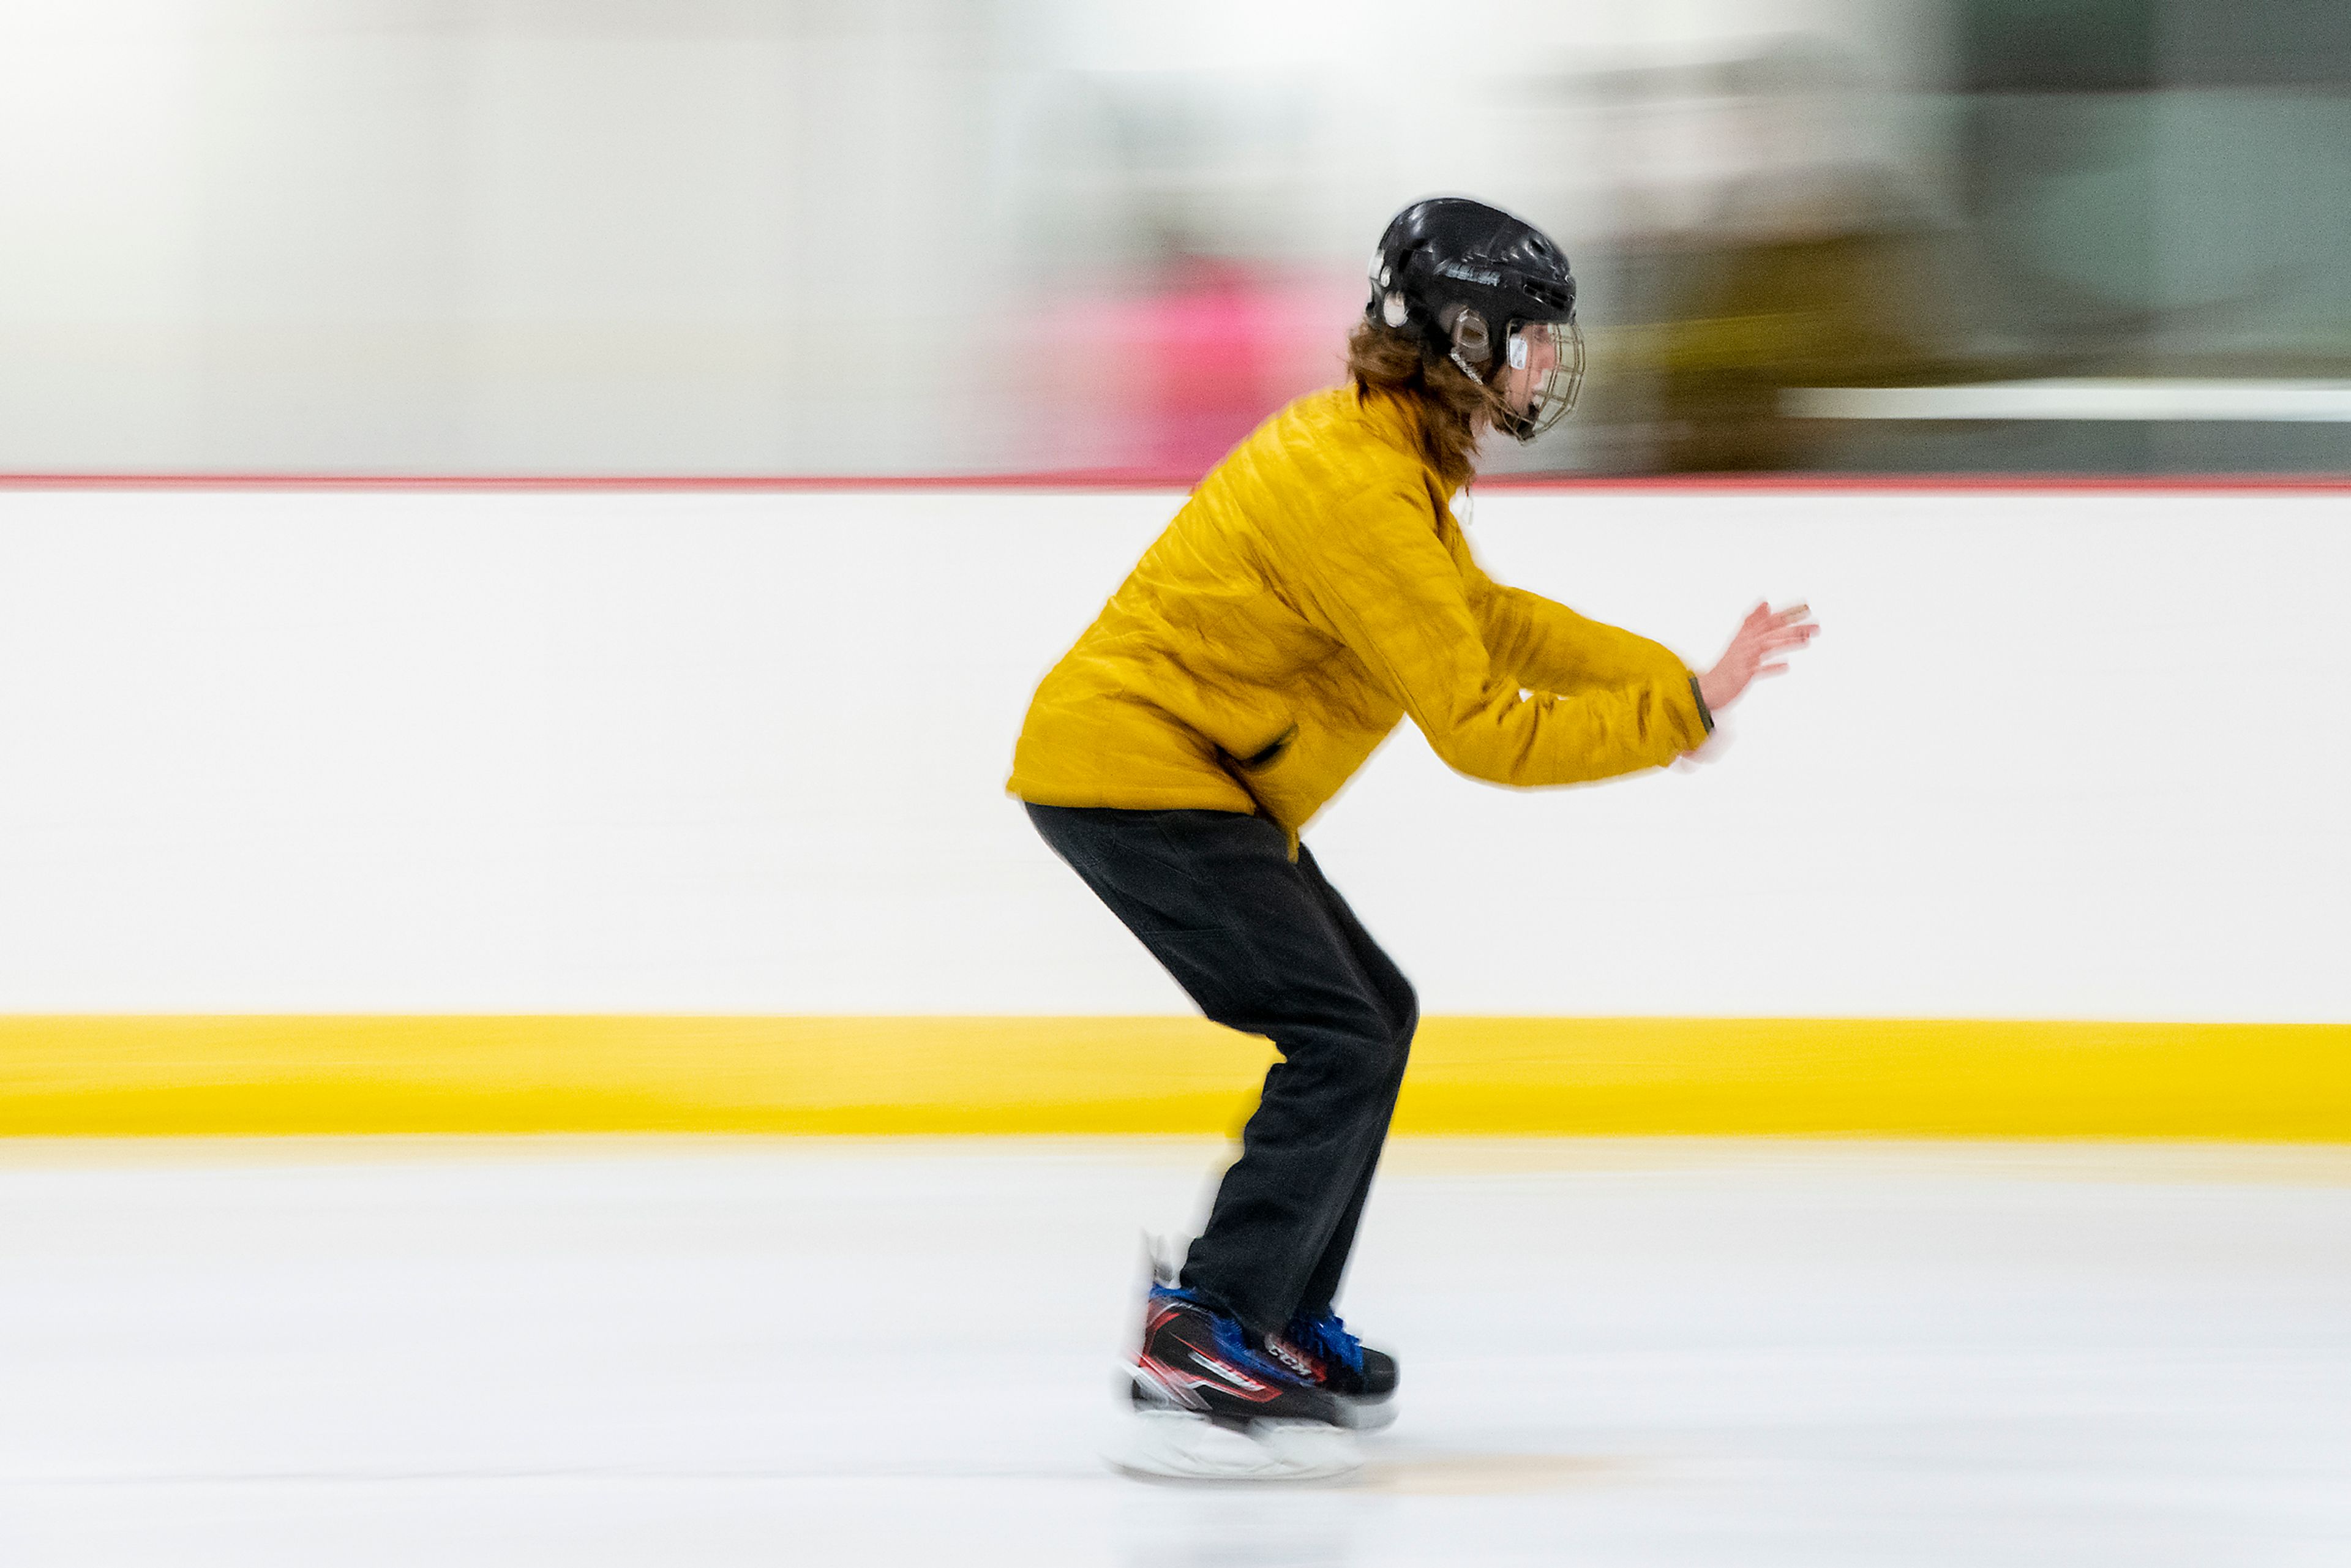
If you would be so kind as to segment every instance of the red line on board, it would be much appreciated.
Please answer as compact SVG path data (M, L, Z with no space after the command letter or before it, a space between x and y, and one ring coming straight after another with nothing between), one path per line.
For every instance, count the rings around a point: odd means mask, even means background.
M1699 492L1813 492L1826 491L1896 493L1969 491L2193 493L2227 492L2351 492L2351 474L2091 475L2042 474L1794 474L1680 475L1645 476L1499 476L1479 481L1483 487L1521 490L1648 490Z
M1189 488L1198 477L1120 471L1054 471L1042 473L930 476L381 474L276 472L129 473L0 473L0 489L305 489L621 491L824 491L1004 488L1090 490Z
M806 492L955 490L1111 491L1189 490L1199 476L1130 470L1066 470L1027 473L900 476L724 475L501 475L259 472L144 473L0 473L0 490L253 490ZM1798 492L1927 493L1934 492L2351 493L2351 474L2138 475L1761 473L1642 476L1498 475L1478 481L1480 488L1520 491Z

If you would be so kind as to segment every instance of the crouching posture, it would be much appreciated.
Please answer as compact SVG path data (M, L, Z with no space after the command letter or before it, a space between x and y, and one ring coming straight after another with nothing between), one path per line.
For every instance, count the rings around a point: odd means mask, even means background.
M1134 1403L1155 1429L1132 1463L1161 1473L1315 1475L1353 1463L1343 1429L1383 1420L1399 1379L1395 1359L1362 1344L1336 1314L1336 1300L1403 1078L1418 1013L1414 989L1324 875L1300 831L1405 716L1450 767L1475 779L1513 786L1564 785L1659 767L1697 747L1769 654L1809 637L1803 610L1750 614L1719 665L1699 676L1663 646L1486 577L1448 507L1489 429L1529 441L1569 412L1583 373L1575 284L1565 258L1542 233L1503 211L1463 199L1437 199L1400 213L1381 238L1365 318L1350 335L1347 384L1303 397L1274 415L1212 471L1080 641L1044 679L1024 723L1010 785L1045 839L1215 1022L1271 1039L1280 1051L1203 1229L1176 1276L1151 1289L1133 1379Z

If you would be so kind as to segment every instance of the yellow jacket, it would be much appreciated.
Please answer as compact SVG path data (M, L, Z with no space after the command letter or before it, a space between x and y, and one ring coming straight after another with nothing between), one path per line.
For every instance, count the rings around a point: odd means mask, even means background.
M1474 561L1437 475L1418 453L1416 410L1405 400L1344 387L1306 395L1270 418L1208 475L1093 623L1040 684L1022 727L1008 790L1026 801L1050 806L1217 810L1264 815L1295 836L1407 713L1447 765L1470 777L1513 787L1573 784L1662 765L1699 744L1710 727L1688 670L1664 646L1489 579Z

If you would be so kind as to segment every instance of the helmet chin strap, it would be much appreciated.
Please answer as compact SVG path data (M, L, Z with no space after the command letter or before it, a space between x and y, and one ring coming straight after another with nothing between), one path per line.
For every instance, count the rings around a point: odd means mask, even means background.
M1511 407L1504 394L1467 361L1459 347L1456 346L1448 355L1449 361L1476 384L1485 391L1493 408L1496 421L1505 432L1522 441L1526 440L1531 423L1529 412ZM1523 338L1514 330L1510 336L1506 362L1513 368L1523 368L1527 360L1527 350Z

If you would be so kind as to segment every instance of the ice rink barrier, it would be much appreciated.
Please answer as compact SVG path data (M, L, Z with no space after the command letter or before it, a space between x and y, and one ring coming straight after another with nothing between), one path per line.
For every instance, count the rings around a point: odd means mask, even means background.
M15 1133L402 1130L1194 1131L1234 1125L1268 1046L1208 1027L1031 833L1001 786L1027 695L1182 500L1166 488L245 479L0 485L0 1130ZM1309 832L1324 866L1419 985L1427 1018L1398 1125L1442 1132L1842 1132L2351 1138L2351 737L2337 712L2351 679L2339 594L2351 577L2351 492L2342 486L1976 482L1498 486L1477 496L1470 536L1492 572L1709 661L1754 601L1809 599L1825 627L1820 644L1730 712L1713 761L1593 788L1514 794L1450 776L1407 726Z

